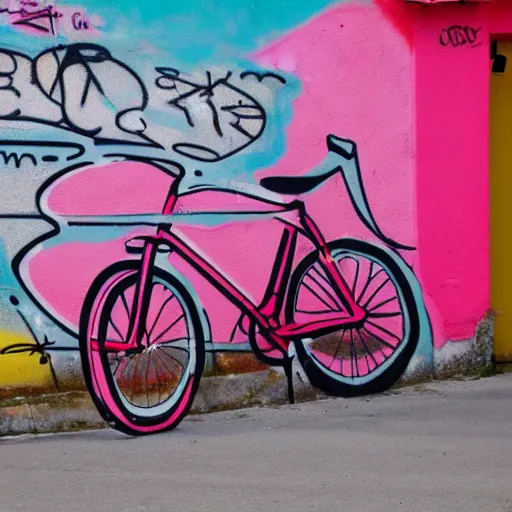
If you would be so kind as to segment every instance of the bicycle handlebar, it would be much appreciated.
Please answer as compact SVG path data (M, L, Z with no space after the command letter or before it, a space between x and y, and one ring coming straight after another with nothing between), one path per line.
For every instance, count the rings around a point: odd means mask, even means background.
M415 247L408 246L401 244L386 236L379 227L376 222L370 209L361 175L356 144L351 140L338 137L331 134L327 136L327 146L330 151L342 157L344 164L338 166L340 170L351 201L358 216L365 226L380 239L388 245L396 249L409 250L415 250Z

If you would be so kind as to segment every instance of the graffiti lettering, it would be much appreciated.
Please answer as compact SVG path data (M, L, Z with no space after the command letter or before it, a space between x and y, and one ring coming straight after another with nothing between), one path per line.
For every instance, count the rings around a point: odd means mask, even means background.
M89 21L83 14L84 13L76 12L72 15L72 24L75 29L76 30L80 31L89 30L90 26L90 22Z
M56 35L57 31L56 21L59 20L65 24L69 24L73 31L92 31L93 25L83 12L72 11L67 8L63 8L57 9L53 3L49 2L39 2L27 0L22 0L17 2L8 2L8 7L1 7L2 3L0 1L0 15L4 14L8 16L9 22L13 27L30 31L42 35L47 34L52 35Z
M442 30L439 38L441 46L446 46L450 45L456 47L467 45L475 46L479 44L478 37L479 34L482 29L469 26L464 26L454 25Z
M252 76L254 77L260 82L267 78L272 78L276 80L277 80L283 84L287 83L286 82L285 78L277 74L269 72L265 73L260 73L252 71L246 71L242 73L241 73L240 77L243 79L247 77Z
M25 158L32 162L32 165L35 166L37 165L37 160L32 154L24 153L20 155L16 153L8 153L5 151L0 151L0 157L3 161L4 165L9 165L10 162L13 161L16 168L20 168L22 163Z
M4 13L8 15L11 24L15 26L23 26L39 32L55 34L55 25L54 21L63 16L51 5L41 8L38 2L32 1L21 1L18 9L6 8L0 9L0 14Z

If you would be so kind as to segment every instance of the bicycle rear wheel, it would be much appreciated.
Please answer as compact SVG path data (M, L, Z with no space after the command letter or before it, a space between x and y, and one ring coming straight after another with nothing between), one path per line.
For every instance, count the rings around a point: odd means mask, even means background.
M337 331L315 338L294 340L297 356L312 385L332 395L347 397L385 391L394 384L407 368L417 346L420 333L426 326L421 325L422 321L428 321L427 316L418 314L424 307L422 297L413 293L410 281L414 276L407 277L402 269L398 255L366 242L354 239L342 239L328 243L332 258L350 288L356 302L366 310L366 318L362 325L342 328ZM300 263L292 277L286 309L286 322L305 323L326 312L342 311L344 307L318 259L318 252L313 252Z
M174 277L157 268L152 271L151 294L141 348L137 350L123 350L123 345L127 340L133 300L139 271L137 262L130 261L116 264L101 273L93 284L85 301L81 321L80 345L84 374L88 388L100 413L114 428L131 435L141 435L159 432L176 427L188 411L193 401L204 366L205 351L203 333L195 304L183 285Z

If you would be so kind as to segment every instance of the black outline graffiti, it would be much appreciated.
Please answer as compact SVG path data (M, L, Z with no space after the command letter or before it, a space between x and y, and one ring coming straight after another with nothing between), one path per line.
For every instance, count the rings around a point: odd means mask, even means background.
M478 36L482 29L482 27L476 28L469 26L453 25L442 30L438 40L442 46L446 46L450 45L456 47L467 45L474 47L482 44L478 40Z
M26 353L30 356L37 354L39 355L39 364L44 365L49 364L50 371L54 385L57 391L61 389L55 369L52 360L51 351L61 352L76 351L74 348L62 347L55 347L55 341L50 342L45 334L42 344L24 315L18 308L17 312L25 326L33 338L34 343L16 343L3 347L0 351L0 355ZM12 295L10 299L11 304L16 307L20 304L16 296Z
M61 142L40 140L34 141L23 141L2 139L4 140L0 140L0 147L3 146L13 147L17 146L26 147L37 147L60 148L67 148L76 150L76 152L66 157L67 162L68 161L74 160L84 155L85 151L85 148L82 144L70 142ZM31 154L26 154L34 159L35 157ZM49 161L55 161L57 160L50 159Z
M48 54L48 51L43 51L33 59L32 79L46 97L55 104L59 106L66 105L66 85L63 77L66 70L73 65L79 65L87 71L87 80L84 86L81 102L81 106L85 105L90 89L94 86L101 95L106 96L102 86L89 64L110 62L128 72L137 82L142 95L141 109L146 108L148 101L148 93L142 80L132 69L121 61L112 57L111 53L103 46L90 43L77 43L68 46L60 45L52 49L51 52L59 67L48 93L41 83L36 68L37 60L44 55ZM91 130L82 129L73 122L66 113L66 108L61 108L64 121L75 133L94 138L102 131L101 127ZM118 120L121 115L133 109L129 108L119 112L116 117L116 126L120 128ZM58 85L61 98L59 102L54 96ZM65 52L63 56L58 55L60 51ZM110 142L123 142L114 140ZM148 141L154 145L153 141Z
M314 176L286 176L270 177L264 178L260 181L260 185L269 190L284 195L300 195L311 191L336 173L340 173L343 178L345 186L351 200L352 205L362 223L381 240L394 249L409 250L415 250L415 247L409 246L399 243L385 235L378 226L372 214L362 180L361 174L358 172L358 186L362 193L362 198L365 206L369 214L369 218L360 210L354 197L353 191L347 179L342 167L337 167L323 174ZM328 149L339 154L344 158L349 160L355 157L355 164L358 169L360 168L357 145L353 142L353 154L348 153L328 136L327 141Z
M85 149L83 145L76 143L69 142L69 143L50 141L29 141L7 140L0 140L0 147L5 146L12 148L17 146L24 147L37 147L60 148L68 148L77 151L72 154L67 156L65 160L70 161L80 157L85 153ZM6 167L10 164L11 160L14 161L15 168L18 169L22 166L23 160L26 159L30 161L34 167L38 165L36 156L32 153L28 153L8 152L0 149L0 157ZM60 158L55 155L44 155L40 158L42 162L57 162Z
M179 71L174 68L158 67L154 69L162 76L156 77L155 84L158 88L165 90L177 90L177 82L192 88L169 101L168 104L182 111L189 126L195 127L188 109L182 102L188 98L195 95L207 98L206 103L211 110L212 118L212 127L219 136L224 137L219 121L219 114L216 107L211 99L214 95L214 90L217 86L224 85L248 100L251 104L245 105L241 99L236 105L221 106L221 110L231 113L236 119L229 125L247 138L246 144L240 145L234 150L222 155L212 149L202 145L184 142L175 143L172 148L176 153L205 162L223 160L242 150L259 138L266 128L266 115L262 106L253 98L243 90L229 83L232 73L228 71L225 76L214 81L210 72L206 71L206 84L201 84L181 77ZM242 128L240 121L244 119L261 119L262 123L259 131L255 134L251 134ZM171 81L171 86L165 83Z
M275 73L269 72L244 71L240 74L240 78L243 79L250 76L254 76L260 83L266 78L272 78L277 80L283 84L287 83L285 78Z
M3 53L3 55L11 59L12 70L8 71L4 71L0 70L0 77L8 80L7 85L0 85L0 91L9 91L14 93L18 98L21 97L21 93L17 88L13 86L13 79L12 75L18 70L18 65L16 60L12 55L22 55L17 52L12 52L8 53ZM8 118L8 119L12 116L18 116L20 113L19 109L16 109L6 116L0 116L3 118Z
M75 133L91 138L96 145L109 144L127 144L138 146L161 148L162 147L140 132L133 134L125 131L127 136L139 137L140 141L111 138L104 138L97 136L102 132L102 127L92 130L83 129L75 124L68 116L64 107L66 99L66 90L63 75L67 68L73 65L81 65L87 70L88 74L87 82L84 84L83 101L86 101L90 88L95 86L101 94L104 89L91 69L90 64L109 61L130 74L138 84L142 96L141 101L141 109L146 108L148 101L148 93L142 80L132 69L121 61L114 59L106 48L100 45L89 43L76 43L71 45L60 45L40 53L34 58L17 51L0 48L1 54L10 56L14 63L13 69L8 72L0 72L1 77L12 77L18 69L15 57L29 59L32 63L31 81L49 101L60 107L62 118L58 121L53 121L29 115L24 115L17 109L6 115L0 115L0 119L34 122ZM41 83L36 69L38 58L51 53L59 66L49 92L45 88ZM116 128L123 129L119 124L119 118L134 108L128 108L117 113L115 121ZM19 97L21 93L11 85L0 88L11 90ZM53 96L58 86L62 96L59 101ZM58 52L63 52L62 57Z
M1 214L0 215L0 219L5 220L25 220L29 219L36 220L43 220L42 216L38 214L13 213L9 213L5 214L3 213Z
M113 57L109 50L103 46L91 43L75 43L70 45L59 45L41 52L33 58L14 50L0 49L4 55L10 56L13 68L8 71L0 71L0 76L9 80L0 90L10 90L20 98L20 91L13 86L13 78L18 69L16 58L27 59L32 62L31 82L36 85L46 99L59 107L61 119L55 121L33 116L17 108L9 113L2 115L0 119L36 122L75 133L92 139L97 146L116 144L145 147L150 147L161 150L166 150L146 133L147 123L140 117L141 130L130 131L122 125L121 120L126 114L135 111L145 112L150 97L143 81L134 70L120 60ZM157 76L154 82L157 87L164 90L177 89L176 85L169 85L170 82L187 86L189 90L168 101L169 105L183 112L189 126L195 127L188 107L184 104L189 97L196 95L210 108L212 128L221 139L224 135L220 120L220 112L227 112L233 116L233 120L228 124L246 138L245 144L241 142L225 153L221 154L216 150L200 144L182 141L173 144L172 149L181 155L201 161L210 162L223 160L242 150L259 138L266 128L266 113L262 106L244 90L230 83L232 73L228 72L219 79L214 80L210 71L206 71L206 83L198 83L184 77L177 69L168 67L156 67ZM72 66L78 65L86 71L86 80L83 86L81 105L83 107L92 88L96 89L98 93L108 99L102 84L92 69L93 64L107 62L128 74L136 82L141 95L140 105L119 110L116 114L114 123L119 132L126 134L126 138L102 135L103 128L101 124L94 128L86 129L75 122L66 110L66 82L63 74ZM46 87L42 84L37 68L39 59L50 55L58 66L50 86ZM214 102L215 90L219 86L225 86L241 98L236 104L217 107ZM242 119L259 119L261 123L256 133L249 133L241 124ZM264 74L248 71L262 81L266 76L277 80L282 84L287 83L285 79L274 73Z
M27 153L23 153L20 155L14 152L8 153L6 151L0 150L0 157L3 161L4 165L8 166L11 160L13 160L16 168L19 169L24 159L27 159L31 161L33 166L37 166L37 161L33 154Z
M41 207L41 197L43 193L56 179L73 170L89 165L93 165L93 161L88 162L80 162L54 174L43 183L36 192L35 202L39 215L34 217L31 216L27 218L36 218L44 220L50 224L51 228L49 231L37 237L19 251L14 257L11 263L11 267L16 278L22 289L36 306L40 311L44 311L50 319L66 333L77 339L77 334L70 329L47 311L45 307L36 298L31 291L25 284L20 272L20 264L24 257L34 248L38 245L58 235L61 230L59 223L43 211ZM18 218L18 215L8 215L3 218Z

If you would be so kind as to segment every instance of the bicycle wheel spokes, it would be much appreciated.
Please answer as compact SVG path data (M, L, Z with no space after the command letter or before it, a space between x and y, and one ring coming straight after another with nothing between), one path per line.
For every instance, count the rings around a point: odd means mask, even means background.
M168 347L155 346L139 353L123 356L112 354L110 358L110 366L118 388L126 399L133 405L139 407L154 407L164 402L174 394L182 378L184 370L188 363L189 356L188 351L178 350Z
M296 321L306 323L314 319L315 315L331 312L344 311L341 301L322 267L319 263L315 263L308 270L303 279L297 299L296 312Z
M154 338L166 328L169 324L169 318L176 310L176 298L172 291L168 289L163 285L156 282L152 288L150 305L148 307L146 323L146 334L149 339ZM181 311L178 306L178 310Z
M365 264L360 265L366 270L360 275L359 283L356 287L360 292L355 296L358 303L367 310L377 305L391 297L396 295L396 291L393 283L390 277L382 267L378 263L371 261L365 261Z
M118 344L116 350L112 350L112 342L126 342L136 284L133 280L129 285L119 291L107 318L106 335L102 347L106 349L111 374L120 393L130 405L141 408L150 408L158 406L174 395L180 384L189 364L191 339L184 309L172 290L167 287L164 282L154 281L151 286L151 294L148 306L142 347L137 351L123 350Z
M309 344L311 352L325 367L337 373L341 373L347 370L345 361L350 361L350 329L344 329L343 330L325 335L315 339Z
M366 360L368 353L363 347L355 329L348 329L340 331L323 336L314 340L309 345L310 354L327 369L344 377L359 377L368 373L368 365Z
M337 265L357 303L367 310L367 318L363 326L355 328L346 328L311 340L307 343L310 354L326 369L346 378L359 378L370 374L383 364L398 348L404 336L403 314L398 292L388 273L377 261L352 253L342 253L334 257ZM333 301L329 298L334 292L333 287L320 280L321 285L327 288L320 293L321 287L317 286L314 294L310 291L312 281L309 277L319 264L314 264L305 274L299 290L296 306L296 318L301 321L305 321L305 313L310 318L314 315L324 313L328 305L332 307ZM318 279L318 271L313 273ZM318 300L312 301L312 297Z
M351 255L345 255L337 261L337 265L340 272L352 293L356 297L357 287L360 282L360 278L361 274L364 274L365 270L364 262L362 262L358 259Z
M126 342L128 338L129 323L135 290L135 284L123 289L116 299L114 303L110 314L107 320L105 342Z

